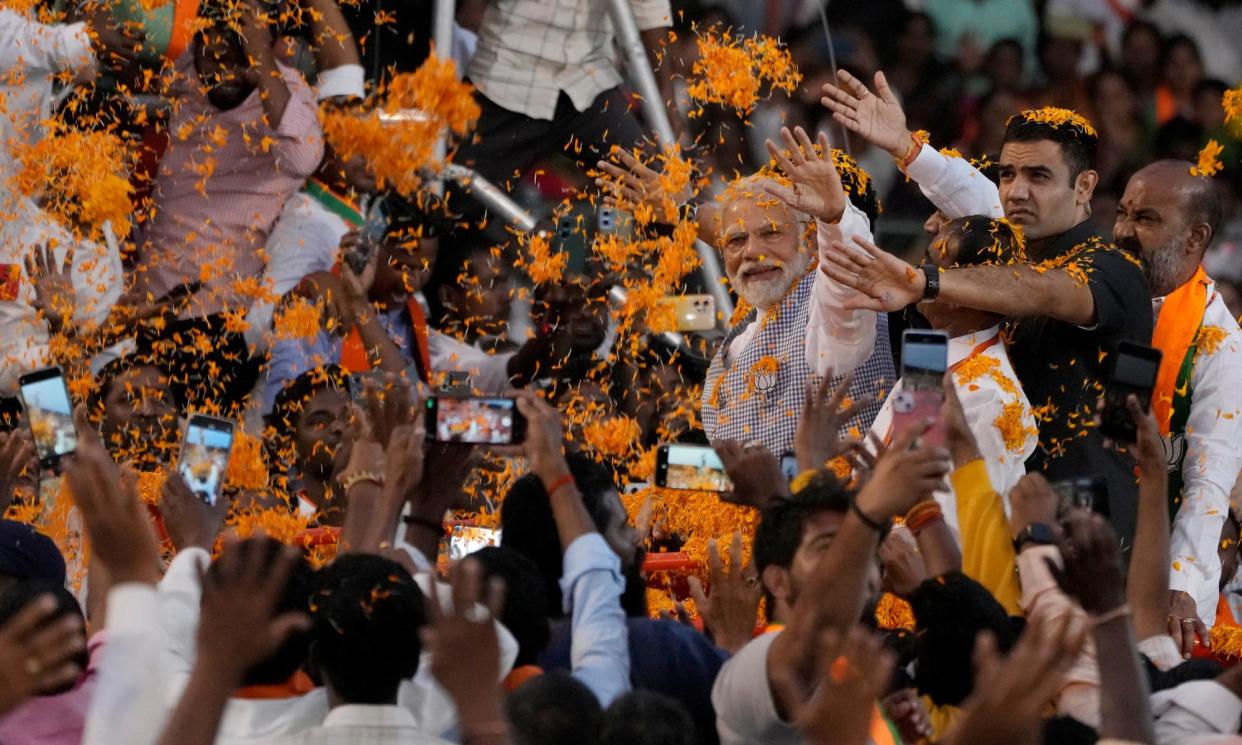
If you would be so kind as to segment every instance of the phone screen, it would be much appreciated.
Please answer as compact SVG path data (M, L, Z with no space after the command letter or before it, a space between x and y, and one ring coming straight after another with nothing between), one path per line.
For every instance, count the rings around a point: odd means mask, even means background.
M233 440L233 425L228 421L194 414L188 423L181 449L178 468L190 489L207 504L215 504L226 474Z
M710 447L694 445L669 444L661 446L657 464L657 485L667 488L676 489L724 492L732 490L732 484L725 472L724 466L716 452Z
M450 561L460 560L473 553L489 546L500 546L502 530L462 525L455 525L450 536L449 545L449 557Z
M947 352L947 336L942 332L915 330L908 330L902 334L902 376L907 386L912 384L918 387L934 384L937 388L941 387L941 381L948 367Z
M42 462L52 462L75 450L77 437L73 419L72 404L62 373L57 367L26 375L21 380L20 389L37 453Z
M1152 360L1124 353L1120 353L1117 358L1113 376L1114 383L1141 389L1148 389L1153 387L1159 371L1160 359Z
M432 421L428 429L429 437L440 442L499 445L520 442L524 435L524 420L516 409L516 399L500 397L474 397L468 398L436 397L428 400L428 414Z

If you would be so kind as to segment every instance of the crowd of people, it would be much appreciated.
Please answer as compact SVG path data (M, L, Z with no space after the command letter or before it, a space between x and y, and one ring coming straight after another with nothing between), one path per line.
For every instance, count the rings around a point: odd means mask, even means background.
M478 0L457 3L450 44L433 45L433 2L370 0L0 0L0 745L321 743L543 745L1143 743L1177 745L1242 742L1242 199L1242 58L1231 41L1242 14L1214 0L879 0L861 3ZM681 306L716 309L715 327L682 323ZM1128 360L1150 361L1150 380L1125 371ZM636 94L649 71L662 102Z

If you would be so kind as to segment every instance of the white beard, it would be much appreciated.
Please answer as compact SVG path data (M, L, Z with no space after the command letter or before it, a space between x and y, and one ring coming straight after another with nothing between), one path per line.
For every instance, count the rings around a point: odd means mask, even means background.
M736 277L730 277L730 282L740 297L755 308L765 310L780 302L792 285L802 277L810 263L810 255L800 252L791 264L779 264L751 261L744 262L737 268ZM749 280L745 278L746 273L754 269L773 268L779 269L779 274L771 278L758 281Z

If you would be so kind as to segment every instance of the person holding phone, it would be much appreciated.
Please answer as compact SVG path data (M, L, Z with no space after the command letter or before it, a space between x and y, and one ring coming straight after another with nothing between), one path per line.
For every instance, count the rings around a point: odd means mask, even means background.
M1210 180L1190 174L1187 162L1168 160L1148 164L1131 178L1119 203L1114 229L1115 243L1143 259L1156 323L1151 345L1163 353L1151 401L1169 458L1169 496L1172 519L1168 630L1184 653L1193 650L1196 636L1205 638L1215 622L1221 566L1216 547L1230 507L1230 493L1242 469L1242 400L1237 393L1242 377L1242 332L1213 281L1200 265L1220 226L1223 211L1218 192Z
M932 383L939 389L944 372L951 371L966 420L982 454L993 488L1004 498L1026 472L1026 461L1037 448L1039 431L1031 406L1013 369L1001 335L1001 315L962 306L920 303L918 308L936 330L947 334L947 351L941 359L947 369L933 370ZM941 269L1009 263L1019 255L1021 241L1011 224L980 215L951 220L940 233L943 237L928 247L927 262ZM903 375L885 401L870 431L887 443L900 433L894 430L894 403L907 393L906 369L917 360L908 359L903 349ZM956 531L958 527L956 503L951 487L947 492L936 494L946 521Z

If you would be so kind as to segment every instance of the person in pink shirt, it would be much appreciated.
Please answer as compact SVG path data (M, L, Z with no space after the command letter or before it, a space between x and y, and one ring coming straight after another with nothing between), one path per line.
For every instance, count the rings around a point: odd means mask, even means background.
M155 338L139 339L167 359L194 404L212 387L210 399L240 401L257 378L257 367L241 335L240 318L258 293L265 263L264 246L285 201L301 187L322 161L323 143L314 94L298 72L274 60L271 34L250 1L239 5L240 19L223 18L208 5L202 13L213 23L197 33L190 48L177 60L170 92L176 103L168 125L170 139L151 190L153 213L138 239L137 285L155 298L182 296L177 319Z

